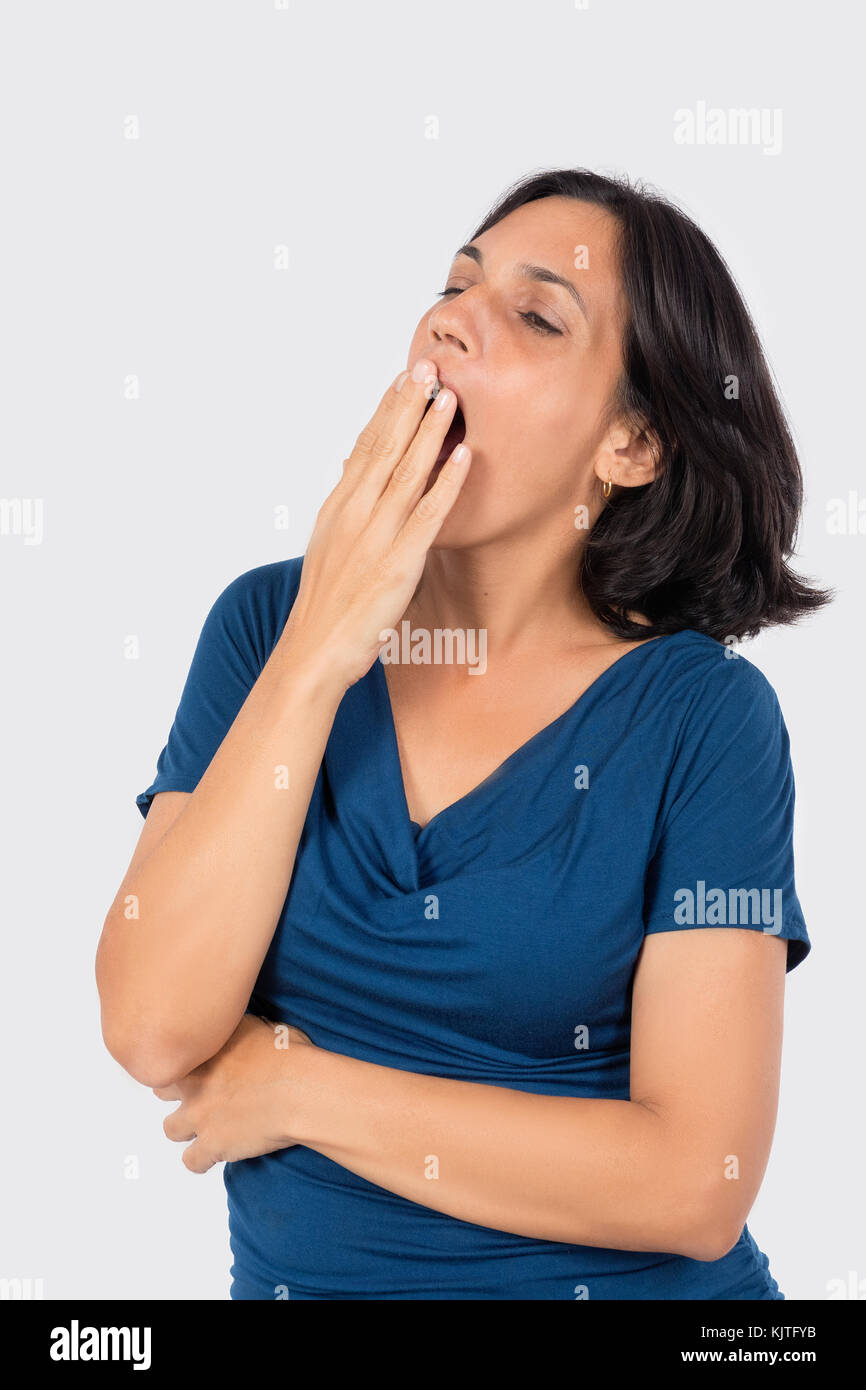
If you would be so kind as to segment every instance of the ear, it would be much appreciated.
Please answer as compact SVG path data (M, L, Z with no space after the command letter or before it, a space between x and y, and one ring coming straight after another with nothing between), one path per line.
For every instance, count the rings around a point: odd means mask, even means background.
M652 481L656 475L661 453L660 444L653 432L647 428L630 427L622 422L611 427L594 461L594 471L603 485L609 481L614 485L622 487L642 486Z

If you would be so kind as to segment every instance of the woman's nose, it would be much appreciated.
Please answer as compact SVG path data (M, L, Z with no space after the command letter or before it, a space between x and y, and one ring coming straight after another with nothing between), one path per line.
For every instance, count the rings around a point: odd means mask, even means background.
M468 351L466 344L461 336L451 331L443 331L435 326L432 330L432 337L438 342L449 342L464 351Z
M428 324L431 336L436 342L448 342L464 351L468 351L473 333L469 320L465 312L457 310L454 304L441 304L429 315Z

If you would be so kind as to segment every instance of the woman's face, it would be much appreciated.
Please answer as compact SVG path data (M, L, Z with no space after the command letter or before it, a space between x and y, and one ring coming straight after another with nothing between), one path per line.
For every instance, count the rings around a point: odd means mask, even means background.
M607 478L613 444L623 443L625 436L612 437L601 423L621 371L621 339L625 310L615 250L616 221L604 210L569 198L549 197L516 209L455 257L443 286L449 291L421 318L412 340L407 367L424 357L435 362L442 380L455 389L467 420L466 439L472 449L472 465L460 495L435 544L449 547L473 545L523 532L557 530L575 540L575 506L585 504L593 521L601 506L601 481ZM578 294L520 268L528 264L546 269L568 282Z

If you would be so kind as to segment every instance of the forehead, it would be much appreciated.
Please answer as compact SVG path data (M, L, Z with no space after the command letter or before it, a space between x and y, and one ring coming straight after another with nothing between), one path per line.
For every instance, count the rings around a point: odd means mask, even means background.
M617 246L618 222L605 208L574 199L556 196L536 200L518 208L473 240L483 252L485 273L507 272L511 265L528 261L544 265L570 278L587 298L591 297L597 307L623 308Z

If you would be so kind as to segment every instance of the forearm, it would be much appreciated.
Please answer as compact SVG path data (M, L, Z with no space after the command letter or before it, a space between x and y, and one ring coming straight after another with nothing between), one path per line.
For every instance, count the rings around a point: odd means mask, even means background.
M532 1238L619 1249L674 1252L712 1259L712 1232L702 1232L702 1200L695 1176L702 1166L691 1161L666 1118L638 1102L550 1096L396 1070L310 1047L295 1052L299 1086L293 1138L388 1191L462 1220Z
M284 903L309 802L342 689L285 634L281 638L187 804L135 873L125 879L107 916L97 956L97 981L102 1003L104 1034L116 1056L140 1058L141 1080L165 1085L171 1076L154 1079L151 1073L165 1068L181 1076L218 1051L243 1015ZM135 911L126 915L130 898Z

